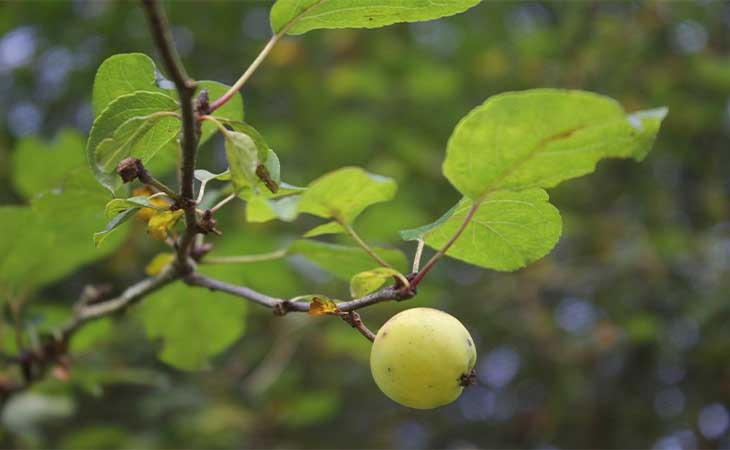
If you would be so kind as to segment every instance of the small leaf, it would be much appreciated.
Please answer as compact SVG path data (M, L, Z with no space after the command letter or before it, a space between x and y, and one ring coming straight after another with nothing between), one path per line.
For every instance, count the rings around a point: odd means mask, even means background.
M257 150L254 141L246 134L234 131L226 133L225 140L225 146L226 154L233 183L237 188L251 187L255 186L258 180L256 173L256 169L259 163Z
M147 230L148 234L153 238L157 240L164 241L168 236L169 231L178 221L183 215L185 211L181 210L169 211L170 210L156 212L149 220Z
M267 199L260 196L256 196L247 201L246 208L246 220L253 223L261 223L276 219L288 222L294 221L298 215L298 208L299 196L294 195L277 199Z
M300 254L344 281L349 282L354 274L368 270L372 268L373 262L370 256L363 252L361 248L326 243L313 240L304 239L293 242L289 250L290 255ZM400 250L375 248L373 250L389 264L397 269L407 267L406 258Z
M109 220L122 212L129 209L148 208L154 210L161 210L168 209L169 205L165 201L158 197L151 198L148 196L135 196L125 199L113 199L106 204L105 211L106 216Z
M320 297L313 297L311 301L310 306L308 313L311 316L316 316L338 314L340 311L335 302L327 297L322 296Z
M469 263L496 270L507 271L515 270L546 255L554 246L560 237L562 226L560 215L556 208L548 202L548 195L543 189L532 189L520 192L500 191L492 193L484 200L471 221L460 237L445 254ZM441 248L454 234L461 225L472 204L471 200L464 198L456 206L432 225L402 232L408 239L423 238L426 244L435 249Z
M478 4L480 0L448 0L444 1L418 0L278 0L272 8L270 15L271 26L275 33L280 33L288 24L295 23L288 31L289 34L301 34L314 29L329 28L375 28L401 22L411 22L431 20L460 13Z
M302 194L300 204L300 212L308 213L325 218L337 218L349 223L353 221L365 208L373 204L390 200L395 194L397 187L396 183L392 179L369 173L360 168L354 167L346 167L326 174L315 180L308 186L307 191Z
M87 160L97 180L113 193L121 182L115 172L117 163L125 157L134 156L146 163L162 149L174 147L179 128L179 120L166 114L176 111L178 107L177 101L168 95L158 92L138 91L132 94L124 95L113 100L94 121L86 146Z
M145 273L150 276L155 276L160 273L163 269L173 262L175 255L171 253L159 253L146 265L145 269Z
M350 291L352 298L357 298L362 297L370 293L375 291L385 284L388 280L398 276L402 277L402 274L396 270L389 268L380 267L374 269L359 273L353 276L350 282Z
M214 174L206 170L200 169L194 171L194 176L199 182L206 183L212 180L226 181L230 180L230 172L231 171L227 170L219 174Z
M95 77L93 88L92 103L96 117L114 100L123 95L130 94L136 91L165 91L157 87L157 77L155 63L146 55L141 53L116 54L104 60L97 70Z
M110 219L103 231L94 233L93 237L94 245L95 247L99 247L108 236L113 231L126 222L137 212L137 208L132 208L126 210L115 216Z
M309 230L302 235L304 237L313 237L330 234L339 234L346 233L346 231L337 221L332 221L327 223L317 226Z

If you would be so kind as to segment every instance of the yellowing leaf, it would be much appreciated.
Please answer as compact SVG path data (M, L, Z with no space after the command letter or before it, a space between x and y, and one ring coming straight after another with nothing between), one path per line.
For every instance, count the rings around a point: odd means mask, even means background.
M313 297L311 301L309 310L308 314L312 316L317 316L329 314L338 314L340 311L336 303L332 300L328 298L324 297Z
M159 273L174 260L175 255L171 253L160 253L155 256L147 265L145 268L145 273L150 276L155 276Z
M353 276L350 282L350 291L353 298L361 297L373 292L382 286L389 279L394 277L405 278L395 269L381 267L359 273Z
M158 240L166 240L169 231L183 215L183 210L177 210L175 211L158 211L149 219L147 231L150 236Z

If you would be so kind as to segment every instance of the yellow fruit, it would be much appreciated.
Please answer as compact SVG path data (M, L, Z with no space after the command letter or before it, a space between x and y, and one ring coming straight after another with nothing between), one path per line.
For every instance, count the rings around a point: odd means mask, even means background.
M472 370L476 361L476 349L472 338L467 330L459 320L445 312L431 308L414 308L400 312L387 321L379 330L372 347L370 361L372 375L379 388L391 399L405 406L418 409L430 409L450 403L458 398L468 380L474 376Z

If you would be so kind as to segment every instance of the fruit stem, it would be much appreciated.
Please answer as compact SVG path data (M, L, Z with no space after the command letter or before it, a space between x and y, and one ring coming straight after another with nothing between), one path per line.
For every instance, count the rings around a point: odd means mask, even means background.
M461 235L473 218L481 204L481 201L474 202L464 218L462 223L452 236L446 243L426 264L413 278L410 285L414 288L418 285L438 261L442 257L445 255L448 250Z
M353 311L341 314L342 319L356 329L367 339L371 342L374 342L375 338L375 334L370 330L365 325L358 312Z

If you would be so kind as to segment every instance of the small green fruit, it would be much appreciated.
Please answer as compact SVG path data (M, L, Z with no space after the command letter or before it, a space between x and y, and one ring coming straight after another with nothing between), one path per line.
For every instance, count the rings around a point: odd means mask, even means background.
M406 310L395 315L380 328L372 347L370 361L372 375L379 388L391 399L405 406L418 409L432 409L452 402L459 397L467 381L473 377L473 370L476 360L476 351L474 343L468 331L458 319L440 310L420 307Z

